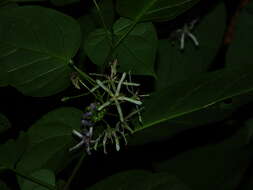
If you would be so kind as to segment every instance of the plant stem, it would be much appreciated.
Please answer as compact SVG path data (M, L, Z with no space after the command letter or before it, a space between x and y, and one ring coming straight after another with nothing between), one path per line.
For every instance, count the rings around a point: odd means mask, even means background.
M57 190L55 189L57 188L52 185L46 183L33 177L29 176L27 176L21 173L14 169L8 168L9 169L16 174L16 175L21 177L27 180L37 184L46 188L50 190Z
M122 42L129 34L135 27L141 19L147 10L151 7L156 3L156 0L153 0L148 3L147 4L141 12L137 15L133 21L133 23L125 33L118 39L113 47L114 48L111 48L110 52L109 52L107 57L106 60L107 61L111 58L117 48Z
M88 81L93 85L96 85L96 82L87 74L74 65L73 61L71 60L69 64L72 68L73 66L73 69L77 71L82 77Z
M83 161L86 155L86 154L84 151L83 153L77 164L74 169L65 186L63 190L68 190L69 187L72 181L76 175L79 169L80 168Z
M91 93L89 92L87 93L86 93L74 96L64 97L60 100L63 102L73 99L79 98L87 95Z
M105 30L107 39L110 44L110 45L112 49L113 45L111 38L110 40L111 37L108 33L109 31L106 25L102 14L100 8L97 3L96 0L93 0L93 2L96 8L98 13L104 29Z
M109 31L106 25L102 14L100 8L97 3L96 0L93 0L93 2L96 8L98 13L104 29L106 33L106 37L108 42L110 45L110 50L107 57L106 56L105 62L102 68L101 68L103 72L104 68L109 61L110 63L110 58L111 58L114 51L114 45L113 34L114 36L113 31L112 27L110 31Z
M115 50L122 42L129 34L131 31L132 33L132 31L135 27L137 24L137 22L134 22L130 27L124 34L125 35L122 35L116 43L114 47Z
M129 34L135 27L137 25L138 21L139 20L135 21L134 22L126 32L114 43L116 44L111 47L109 52L105 60L106 63L110 61L110 60L117 48L122 42Z

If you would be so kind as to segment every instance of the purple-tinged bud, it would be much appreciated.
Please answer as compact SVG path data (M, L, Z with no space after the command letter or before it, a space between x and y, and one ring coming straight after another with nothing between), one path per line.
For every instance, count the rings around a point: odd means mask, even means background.
M95 103L91 103L89 106L91 110L96 110L97 108L97 104Z
M82 119L81 122L82 125L86 127L90 127L93 126L93 123L84 119Z
M92 112L87 112L83 114L83 118L86 119L92 116Z

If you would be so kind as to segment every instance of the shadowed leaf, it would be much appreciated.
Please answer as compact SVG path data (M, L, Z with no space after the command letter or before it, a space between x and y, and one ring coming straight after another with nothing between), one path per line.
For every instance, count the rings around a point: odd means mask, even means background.
M51 9L37 6L25 6L21 7L0 10L0 60L1 80L15 87L26 95L37 96L48 96L59 92L68 87L70 83L69 78L69 74L71 70L68 65L71 58L75 55L80 44L80 28L77 22L71 18L61 13ZM61 80L56 79L61 78Z

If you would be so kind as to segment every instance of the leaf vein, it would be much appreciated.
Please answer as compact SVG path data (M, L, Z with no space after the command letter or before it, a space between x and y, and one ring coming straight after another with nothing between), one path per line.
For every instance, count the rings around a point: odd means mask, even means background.
M28 64L24 64L18 67L16 67L7 71L9 73L23 68L26 67L30 66L41 61L49 60L51 57L49 56L45 57L43 57L32 61L27 63Z

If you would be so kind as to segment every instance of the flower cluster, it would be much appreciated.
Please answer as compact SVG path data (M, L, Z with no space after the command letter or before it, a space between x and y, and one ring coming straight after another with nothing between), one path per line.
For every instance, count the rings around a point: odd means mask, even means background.
M86 108L86 112L83 115L81 121L81 132L76 131L78 130L73 130L73 134L81 139L81 140L78 144L71 148L70 147L70 151L71 151L80 147L84 145L88 154L91 154L90 150L90 146L93 142L92 138L93 134L93 128L95 124L96 121L98 121L98 119L95 113L97 112L97 107L96 103L92 103Z
M135 115L139 115L139 120L141 123L141 117L140 112L142 108L140 106L142 105L141 98L143 96L138 94L134 87L138 87L141 86L137 83L133 83L131 78L131 74L123 73L119 75L116 68L117 66L117 59L111 65L111 71L109 76L105 75L97 74L91 74L97 77L95 81L95 85L88 91L93 94L97 103L92 103L86 108L81 121L81 133L73 129L73 134L81 139L79 143L70 149L71 151L85 145L88 154L90 154L91 148L97 149L98 143L99 145L100 141L104 149L104 153L107 153L106 146L108 140L115 144L117 152L120 150L120 137L122 137L127 145L126 133L134 133L129 123L131 118ZM106 115L110 115L114 116L114 120L113 124L106 119ZM122 108L122 104L128 104L127 112ZM81 84L86 88L88 88L86 84L82 81L77 82ZM97 135L93 134L97 131ZM110 113L111 110L114 113ZM75 82L75 87L77 84ZM124 113L129 112L126 114Z

